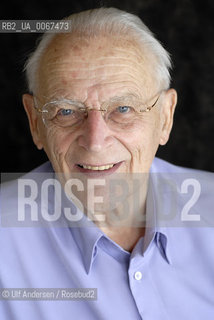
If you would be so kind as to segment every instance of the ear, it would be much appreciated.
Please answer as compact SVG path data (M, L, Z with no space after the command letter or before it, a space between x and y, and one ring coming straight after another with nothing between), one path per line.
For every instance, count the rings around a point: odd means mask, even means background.
M22 98L23 104L28 117L29 124L31 132L32 137L35 144L40 151L43 147L43 145L40 137L38 112L35 109L34 104L34 100L32 95L28 94L24 94Z
M169 138L173 123L173 118L175 109L177 102L177 93L174 89L170 89L165 92L165 93L162 104L161 117L162 126L161 131L160 141L160 145L165 145L167 142Z

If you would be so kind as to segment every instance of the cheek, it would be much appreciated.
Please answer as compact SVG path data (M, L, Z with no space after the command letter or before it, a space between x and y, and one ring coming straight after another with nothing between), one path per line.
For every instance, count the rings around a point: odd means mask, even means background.
M72 134L65 131L54 129L49 129L46 134L45 144L44 147L45 151L50 159L51 159L58 162L64 161L64 159L74 140L75 139Z
M153 158L156 152L159 145L160 135L160 120L158 116L157 117L145 119L146 120L139 125L133 130L133 134L127 134L126 137L126 146L130 153L133 161L136 162L134 161L140 162L140 161L149 159L153 160ZM124 137L125 139L125 134Z
M152 117L154 118L149 118L142 122L142 124L137 127L133 136L133 141L132 146L137 145L135 146L139 148L142 146L148 146L152 147L152 145L154 145L158 143L160 134L160 122L159 117ZM134 142L135 140L135 144Z
M160 118L156 119L154 122L153 129L152 127L151 134L151 141L153 141L153 144L154 146L156 150L159 145L161 133L161 127Z

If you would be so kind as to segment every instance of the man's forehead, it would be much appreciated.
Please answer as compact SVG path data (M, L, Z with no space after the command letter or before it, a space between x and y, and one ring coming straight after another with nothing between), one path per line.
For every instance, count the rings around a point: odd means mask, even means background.
M148 55L152 59L151 55L147 52L146 48L141 47L137 42L133 40L128 37L108 36L99 36L91 38L87 38L82 36L77 35L61 34L57 34L52 40L45 52L42 58L43 62L49 63L47 62L53 59L60 61L67 57L71 57L72 56L74 60L80 58L84 61L89 62L87 61L93 57L99 59L102 55L102 57L109 56L119 56L121 52L121 58L125 54L127 57L132 55L132 59L139 64L148 59Z
M126 81L130 86L130 81L135 83L133 90L139 91L147 86L150 87L153 81L152 72L153 65L151 56L147 53L131 39L127 38L105 37L84 38L77 35L69 35L57 35L49 45L41 61L39 71L39 87L48 91L47 93L42 90L44 95L60 94L68 92L72 94L80 87L85 88L90 80L90 85L102 86L104 91L108 84L108 90L114 91L114 83L122 82Z

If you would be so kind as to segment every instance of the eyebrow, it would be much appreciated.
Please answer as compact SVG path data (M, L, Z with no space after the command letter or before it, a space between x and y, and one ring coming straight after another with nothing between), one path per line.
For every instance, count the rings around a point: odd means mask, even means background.
M115 102L123 100L142 100L142 98L141 98L137 95L133 93L129 94L128 94L121 96L115 96L109 99L108 101L111 102Z
M73 100L74 99L60 98L62 99L58 99L52 100L47 102L46 104L63 103L67 103L76 105L80 107L85 107L84 103L83 103L79 101Z
M106 101L101 102L101 104L106 103L104 104L109 103L121 101L134 100L142 100L138 95L131 93L132 94L128 94L121 96L115 96ZM59 99L54 99L46 103L66 103L73 104L77 105L81 107L85 107L85 106L84 102L78 101L79 100L75 100L68 98L57 98Z

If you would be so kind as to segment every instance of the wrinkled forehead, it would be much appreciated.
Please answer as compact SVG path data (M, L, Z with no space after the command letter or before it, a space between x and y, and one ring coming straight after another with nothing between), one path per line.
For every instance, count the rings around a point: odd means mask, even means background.
M81 37L77 35L59 34L54 37L42 57L40 63L38 73L38 87L40 92L45 96L49 95L53 92L58 92L58 94L68 91L72 88L86 85L88 80L93 85L101 85L109 82L116 83L120 81L129 82L134 81L140 87L146 91L150 90L154 90L155 84L155 59L147 49L143 48L130 38L119 38L115 36L109 37L102 36L90 38Z

